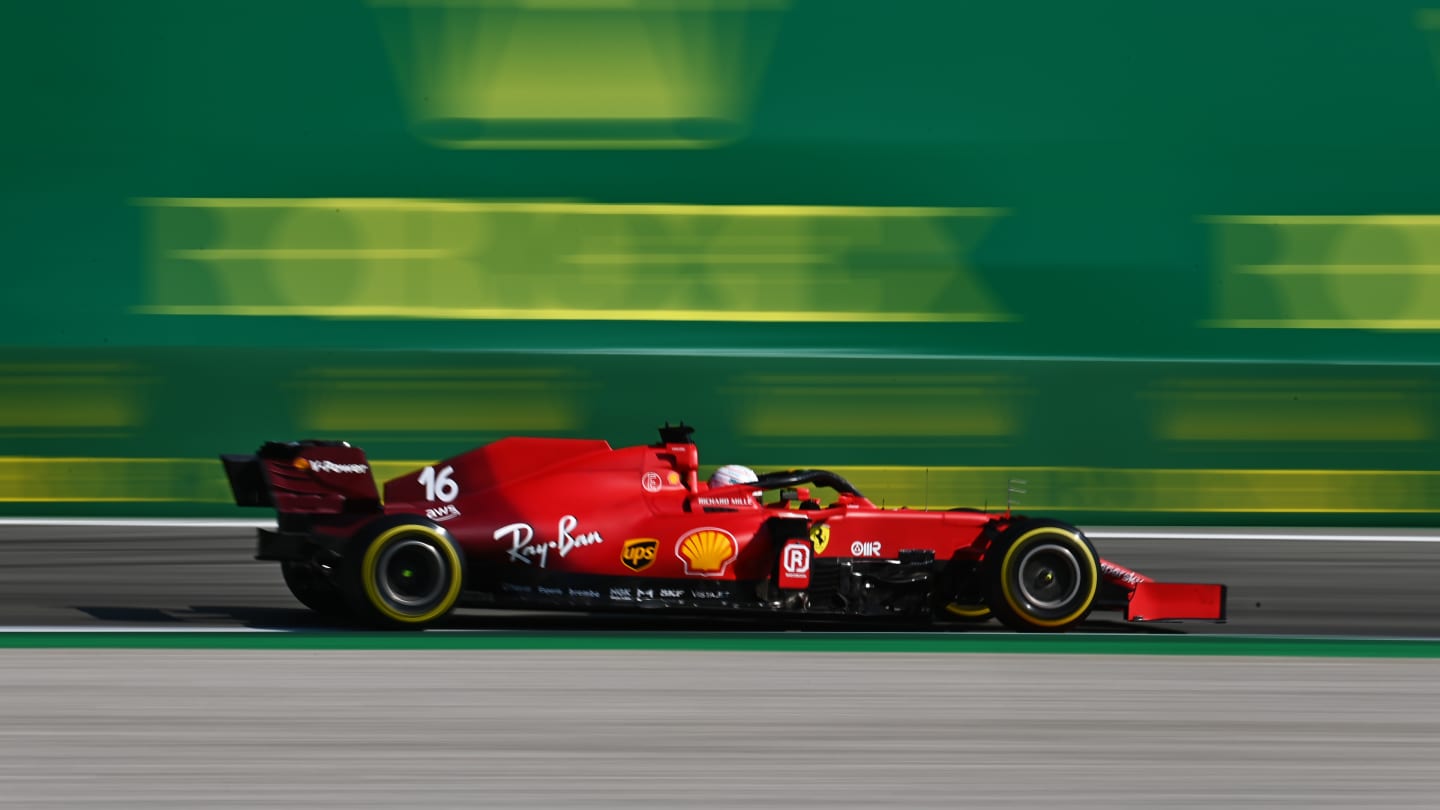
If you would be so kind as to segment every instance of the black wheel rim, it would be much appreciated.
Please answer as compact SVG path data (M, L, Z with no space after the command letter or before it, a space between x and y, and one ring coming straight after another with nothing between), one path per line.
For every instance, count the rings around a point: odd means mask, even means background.
M1063 612L1069 609L1080 590L1084 578L1080 562L1071 548L1057 543L1045 542L1024 551L1016 567L1016 585L1021 598L1027 605L1040 612Z
M416 537L396 540L382 551L376 570L378 589L383 598L395 607L410 611L424 608L438 600L444 591L447 567L439 550L430 542Z

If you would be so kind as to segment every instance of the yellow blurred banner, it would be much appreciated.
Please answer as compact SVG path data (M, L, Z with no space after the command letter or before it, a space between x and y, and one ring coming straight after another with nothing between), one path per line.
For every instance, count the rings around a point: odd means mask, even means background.
M789 2L779 0L370 0L416 137L434 146L456 149L506 148L547 149L703 148L723 145L742 137L749 129L752 103Z
M1357 470L1134 469L1066 467L836 467L877 504L883 498L887 506L945 508L987 505L992 509L1005 504L1010 479L1024 480L1026 493L1017 497L1016 512L1203 513L1387 514L1392 513L1440 513L1440 471Z
M97 458L75 457L63 458L0 456L0 503L185 503L208 504L233 502L224 470L219 459L172 458ZM378 481L400 475L429 462L373 462L372 466Z
M751 206L468 201L360 198L340 199L168 198L139 200L148 213L147 302L139 311L167 315L283 316L357 318L789 322L924 322L1012 320L967 258L1002 211L997 209L836 206Z
M1418 376L1392 375L1351 376L1334 373L1322 378L1305 374L1278 374L1272 377L1175 377L1154 382L1143 394L1154 438L1169 442L1231 442L1252 445L1298 444L1417 443L1436 437L1435 399L1430 381Z
M1383 470L1234 470L1118 469L1066 467L984 467L834 466L872 499L887 506L938 509L987 506L992 510L1004 508L1011 479L1026 481L1015 507L1016 512L1197 513L1390 514L1440 514L1440 472ZM219 459L141 458L49 458L0 456L0 503L230 503L230 495ZM384 481L419 468L431 461L373 461L376 479ZM758 469L779 469L773 465L756 465Z
M145 420L149 389L157 381L143 369L128 363L5 363L0 366L0 436L37 437L49 439L130 436Z
M833 441L880 438L931 443L942 440L985 438L994 440L1018 434L1023 410L1018 406L1023 382L1012 374L975 375L895 372L885 373L818 373L801 369L783 373L740 374L731 380L727 390L747 406L736 418L739 435L771 444L814 440Z
M467 441L484 434L559 433L578 429L582 421L581 400L592 386L580 368L556 367L540 369L488 368L478 365L460 369L433 369L396 367L314 368L295 381L296 424L304 431L315 434L414 436L422 433L428 438L452 437L456 441Z
M1211 218L1216 264L1215 287L1216 315L1212 325L1235 328L1414 330L1440 330L1440 216L1236 216Z

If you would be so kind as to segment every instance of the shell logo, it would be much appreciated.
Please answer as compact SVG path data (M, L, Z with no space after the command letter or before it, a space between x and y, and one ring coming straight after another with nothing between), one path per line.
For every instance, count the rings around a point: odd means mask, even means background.
M297 457L293 462L293 466L297 469L302 470L307 470L310 466L308 459L301 457Z
M721 529L713 528L702 528L690 532L680 537L676 547L676 554L684 562L686 575L722 577L729 565L738 557L738 544L732 534Z

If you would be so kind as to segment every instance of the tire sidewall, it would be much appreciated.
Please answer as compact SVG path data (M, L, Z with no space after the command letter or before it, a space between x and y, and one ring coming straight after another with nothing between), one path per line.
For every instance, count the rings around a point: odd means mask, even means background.
M1035 521L1020 522L1009 529L986 555L984 567L987 575L990 605L997 618L1012 629L1034 632L1061 632L1082 621L1092 609L1100 584L1099 558L1093 546L1078 528L1056 521ZM1030 604L1019 590L1020 566L1030 552L1043 545L1057 545L1069 551L1078 566L1079 583L1075 591L1060 607L1046 608Z
M441 526L418 516L398 515L380 519L366 526L347 544L343 562L343 588L347 603L356 616L367 623L384 627L419 629L441 619L453 609L462 591L465 577L464 557L452 536ZM403 541L422 541L435 550L443 568L440 588L436 597L419 606L408 606L395 603L385 597L379 584L379 564L386 550Z
M985 586L984 573L979 565L971 561L952 560L945 570L942 579L943 584L935 606L936 616L943 620L955 622L980 623L989 620L993 615L988 603L989 597Z

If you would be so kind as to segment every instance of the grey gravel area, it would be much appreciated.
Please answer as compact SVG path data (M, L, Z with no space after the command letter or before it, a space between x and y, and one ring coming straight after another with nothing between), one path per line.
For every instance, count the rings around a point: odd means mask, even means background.
M1151 657L520 651L207 651L7 650L0 654L0 806L22 808L367 807L968 807L1171 808L1250 807L1436 807L1440 802L1440 661Z

